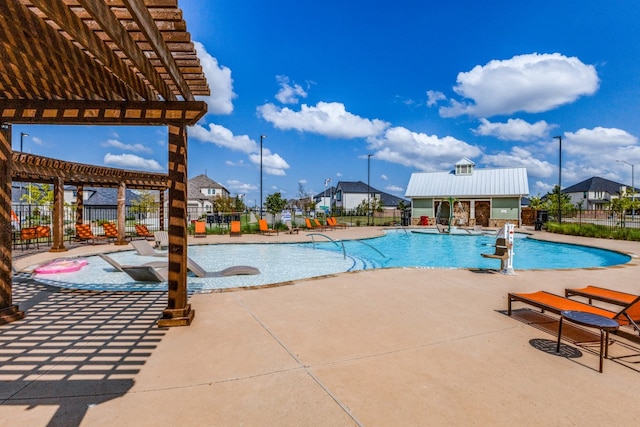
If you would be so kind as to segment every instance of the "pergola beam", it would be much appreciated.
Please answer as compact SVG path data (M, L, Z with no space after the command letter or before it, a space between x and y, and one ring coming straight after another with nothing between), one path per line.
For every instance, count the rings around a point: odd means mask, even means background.
M80 4L85 8L100 25L103 30L108 34L112 41L118 45L126 55L142 73L146 76L149 81L164 99L169 101L173 101L177 99L176 97L161 77L140 48L125 29L124 30L117 18L107 4L101 1L89 0L79 0Z
M113 70L116 75L120 76L123 80L132 90L136 92L141 99L154 100L156 96L138 75L137 75L111 50L105 44L93 31L89 30L83 21L59 0L31 0L33 4L47 14L47 16L55 22L88 51L104 64Z
M155 51L185 100L193 102L194 98L183 76L171 54L171 52L157 27L154 22L148 9L141 0L123 0L126 6L153 49ZM193 51L192 47L189 51Z
M125 124L148 125L167 125L171 123L183 123L187 125L195 124L206 112L208 106L202 101L76 101L62 100L58 101L20 100L0 100L0 121L15 124L77 124L81 125L94 124Z

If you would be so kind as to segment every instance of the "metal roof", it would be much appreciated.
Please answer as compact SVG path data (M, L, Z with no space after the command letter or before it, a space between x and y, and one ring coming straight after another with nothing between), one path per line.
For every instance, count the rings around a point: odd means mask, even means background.
M425 197L455 197L464 196L468 197L483 196L520 196L529 194L528 181L526 168L476 169L470 175L455 175L454 171L412 173L405 195L410 198Z

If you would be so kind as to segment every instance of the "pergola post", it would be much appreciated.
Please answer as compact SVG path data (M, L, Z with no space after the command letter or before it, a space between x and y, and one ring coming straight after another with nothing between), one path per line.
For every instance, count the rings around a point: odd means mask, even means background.
M187 286L187 184L188 180L187 169L187 135L185 123L168 125L169 135L168 145L169 153L169 228L168 232L169 238L168 256L169 260L168 283L168 303L158 323L159 327L174 326L188 326L192 321L196 312L188 305Z
M62 252L67 250L64 245L64 181L62 178L58 178L54 181L53 188L53 193L54 197L53 204L53 244L49 252Z
M24 312L19 310L17 305L12 305L12 263L11 196L12 178L11 174L12 162L11 133L11 125L2 125L2 129L0 129L0 242L4 242L0 245L0 325L24 318Z
M121 182L118 187L117 208L117 230L118 238L115 243L115 245L127 245L128 243L125 238L126 232L125 228L126 222L125 208L126 194L126 184L123 182Z
M166 191L163 190L159 191L159 229L161 230L165 230L165 192Z
M83 186L79 185L76 189L76 200L75 223L78 224L82 224L84 219L83 204L84 199L83 194Z

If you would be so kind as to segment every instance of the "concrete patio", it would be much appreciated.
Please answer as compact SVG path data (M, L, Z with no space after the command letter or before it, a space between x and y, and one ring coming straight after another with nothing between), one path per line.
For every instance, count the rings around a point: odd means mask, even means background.
M640 243L566 237L537 232L540 238L605 247L631 254L635 259L623 266L599 269L551 271L517 271L514 277L487 271L406 268L362 271L300 281L288 286L192 295L190 301L197 314L192 326L160 330L155 324L166 304L165 293L117 293L62 290L15 276L14 301L28 312L24 320L0 327L0 416L15 425L44 426L250 425L255 426L538 425L639 425L637 398L640 394L640 343L616 335L602 373L598 373L598 348L575 344L570 337L586 333L567 327L568 339L562 341L562 356L555 355L555 323L517 304L514 317L506 317L507 293L540 290L562 293L564 288L592 284L640 293L638 261ZM192 243L308 240L304 232L299 235L257 236L210 236ZM381 231L367 226L328 232L341 238L377 235ZM68 256L118 249L112 245L87 245L69 250ZM15 261L18 268L61 254L44 253Z

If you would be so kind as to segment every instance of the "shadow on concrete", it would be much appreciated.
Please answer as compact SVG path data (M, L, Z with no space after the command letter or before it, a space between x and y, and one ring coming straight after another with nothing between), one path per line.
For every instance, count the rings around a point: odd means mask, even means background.
M61 289L27 280L14 281L13 302L28 309L26 319L0 326L0 406L11 405L24 406L26 410L41 406L56 407L48 426L79 426L89 407L123 396L135 384L135 377L166 332L155 325L166 303L166 292L146 292L128 293L77 291Z

